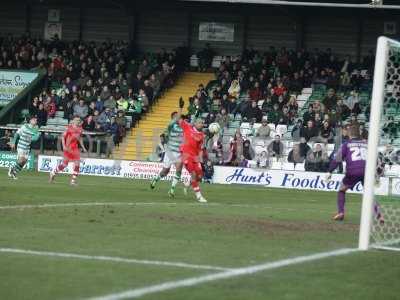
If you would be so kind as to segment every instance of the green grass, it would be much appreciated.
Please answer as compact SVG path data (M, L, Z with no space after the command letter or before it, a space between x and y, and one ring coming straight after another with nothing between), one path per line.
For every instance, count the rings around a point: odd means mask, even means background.
M0 172L0 206L44 204L107 202L107 205L9 209L0 209L0 247L94 255L104 255L138 259L172 261L235 268L337 249L357 246L360 197L355 195L348 196L346 221L334 224L330 219L336 208L335 193L299 191L242 186L202 185L203 191L210 205L197 204L192 194L185 198L179 188L175 199L167 198L168 183L160 183L155 191L150 191L146 181L89 177L79 177L79 187L69 187L67 176L60 176L52 186L47 183L47 174L28 172L22 173L18 181L7 181L5 170ZM330 299L335 297L346 299L399 299L400 252L368 251L259 273L145 296L144 299ZM212 273L216 271L86 260L0 253L0 299L82 299L175 280Z

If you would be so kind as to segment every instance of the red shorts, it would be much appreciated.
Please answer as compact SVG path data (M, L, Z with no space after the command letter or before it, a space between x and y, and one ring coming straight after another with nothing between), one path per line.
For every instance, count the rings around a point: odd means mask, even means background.
M73 150L69 152L65 151L64 152L64 159L71 161L79 161L80 159L80 153L79 149L75 149L77 150Z
M194 172L198 177L202 177L203 176L203 172L201 164L195 159L191 158L193 159L188 158L183 161L183 163L187 171L191 174Z

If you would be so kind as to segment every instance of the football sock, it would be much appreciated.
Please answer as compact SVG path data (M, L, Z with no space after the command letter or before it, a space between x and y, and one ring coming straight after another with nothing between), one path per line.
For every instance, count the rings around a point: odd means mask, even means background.
M345 192L341 191L338 192L337 201L338 213L344 213L345 209L344 211L345 203Z
M194 191L197 198L200 198L202 196L200 190L199 184L198 181L196 181L192 180L191 185L193 189L193 191Z
M79 165L74 165L72 176L72 180L75 180L77 177L79 173Z
M62 171L66 168L67 164L68 163L64 161L61 163L55 168L54 173L56 174Z
M176 172L175 176L173 178L171 186L173 188L175 188L178 182L180 181L181 177L181 172Z
M12 169L13 169L13 172L17 174L23 169L24 165L21 164L17 162Z

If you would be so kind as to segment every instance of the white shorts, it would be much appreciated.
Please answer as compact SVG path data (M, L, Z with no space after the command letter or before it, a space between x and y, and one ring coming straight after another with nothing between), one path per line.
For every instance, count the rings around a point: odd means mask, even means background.
M171 152L173 151L166 150L163 161L163 167L165 168L169 168L177 163L181 162L181 154L176 152Z
M19 149L17 147L17 159L24 158L26 160L28 160L30 152L29 150L25 150Z

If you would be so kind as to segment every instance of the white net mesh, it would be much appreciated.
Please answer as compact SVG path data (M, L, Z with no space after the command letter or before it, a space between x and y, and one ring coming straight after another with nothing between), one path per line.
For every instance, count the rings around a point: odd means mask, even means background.
M400 250L400 188L398 192L395 183L400 174L400 82L400 44L389 43L388 56L386 64L386 72L385 95L383 106L383 112L380 125L379 157L377 170L379 175L383 175L391 177L389 187L389 196L375 196L375 199L379 205L375 207L375 214L373 219L371 233L373 247L397 250Z
M380 210L381 218L375 217L373 221L372 229L371 234L373 241L375 247L379 247L398 248L400 251L400 207L392 204L386 203L381 203Z

